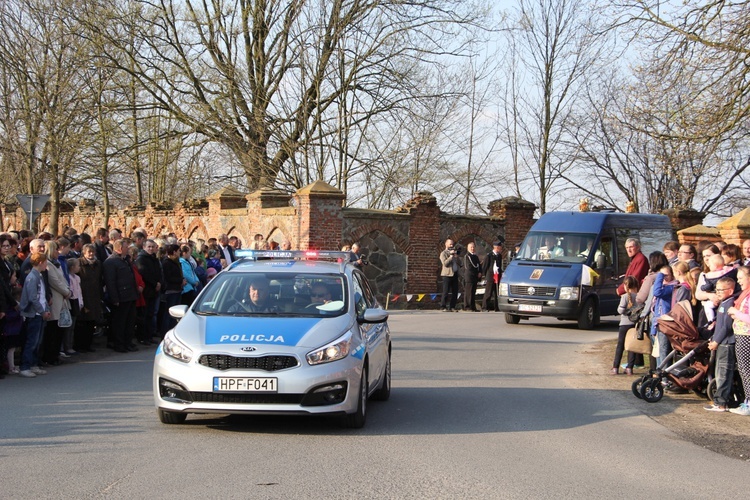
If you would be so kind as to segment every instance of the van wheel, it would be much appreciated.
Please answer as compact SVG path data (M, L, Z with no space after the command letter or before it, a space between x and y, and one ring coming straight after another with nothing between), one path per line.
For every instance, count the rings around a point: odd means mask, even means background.
M587 299L578 316L578 328L582 330L591 330L597 322L598 316L597 308L594 300L590 298Z
M505 313L505 320L507 324L519 324L521 319L520 316L509 313Z

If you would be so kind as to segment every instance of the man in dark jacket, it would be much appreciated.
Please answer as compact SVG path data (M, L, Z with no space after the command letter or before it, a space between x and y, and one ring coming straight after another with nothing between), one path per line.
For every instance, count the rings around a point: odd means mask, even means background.
M464 257L464 263L463 267L464 273L464 311L477 312L476 307L475 299L477 284L481 276L481 265L479 257L475 254L475 243L471 242L467 244L467 251Z
M132 266L126 260L129 241L124 239L119 239L113 243L113 253L103 262L103 269L104 281L109 301L112 307L110 329L115 352L137 351L138 349L132 342L136 319L136 309L135 305L139 295Z
M503 271L503 243L499 240L493 241L493 250L487 255L483 261L481 273L486 278L486 282L482 305L482 311L488 311L489 303L494 298L494 310L499 312L498 297L497 293L499 281Z
M156 255L157 245L152 239L146 239L143 244L143 248L139 253L136 259L135 264L136 268L143 278L145 286L143 292L143 296L146 303L145 318L145 333L144 338L138 339L142 344L147 345L151 343L156 334L157 315L163 278L161 264Z
M99 261L103 263L110 255L112 253L108 246L109 242L109 234L106 228L101 228L97 230L95 243L96 257Z

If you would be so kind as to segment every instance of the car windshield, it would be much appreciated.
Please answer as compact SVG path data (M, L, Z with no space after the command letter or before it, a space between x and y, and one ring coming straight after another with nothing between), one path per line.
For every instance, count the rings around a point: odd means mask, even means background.
M515 258L522 260L542 260L563 262L580 263L586 262L592 252L597 253L598 249L594 246L597 235L592 233L531 232L527 236Z
M226 315L247 316L245 315L328 317L343 314L347 306L345 280L343 275L335 274L277 273L260 273L222 272L214 278L205 291L195 302L192 309L194 313L201 315Z

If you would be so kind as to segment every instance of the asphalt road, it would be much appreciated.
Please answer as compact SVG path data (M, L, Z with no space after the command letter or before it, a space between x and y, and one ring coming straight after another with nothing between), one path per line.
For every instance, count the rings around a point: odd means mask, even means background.
M46 376L33 379L10 377L0 381L0 497L5 498L462 498L703 498L744 494L749 463L725 457L683 441L638 410L635 399L614 391L581 389L574 373L584 345L616 335L614 326L594 332L580 332L571 324L544 319L507 326L500 315L487 313L394 312L390 321L394 342L392 399L370 404L367 426L360 430L346 430L324 418L191 416L182 427L159 424L153 405L151 386L152 349L130 354L108 355L53 369Z

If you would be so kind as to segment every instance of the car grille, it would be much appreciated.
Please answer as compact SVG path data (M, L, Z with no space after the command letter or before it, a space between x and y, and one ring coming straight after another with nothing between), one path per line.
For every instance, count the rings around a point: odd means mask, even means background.
M234 394L203 392L189 392L192 402L211 403L244 404L300 404L303 398L303 394Z
M251 369L262 370L271 372L281 370L298 366L299 362L294 356L271 356L249 357L240 357L228 355L202 355L198 360L200 365L219 370L240 369Z
M523 285L510 285L510 291L511 295L518 296L548 297L554 297L557 291L556 287L542 287Z

